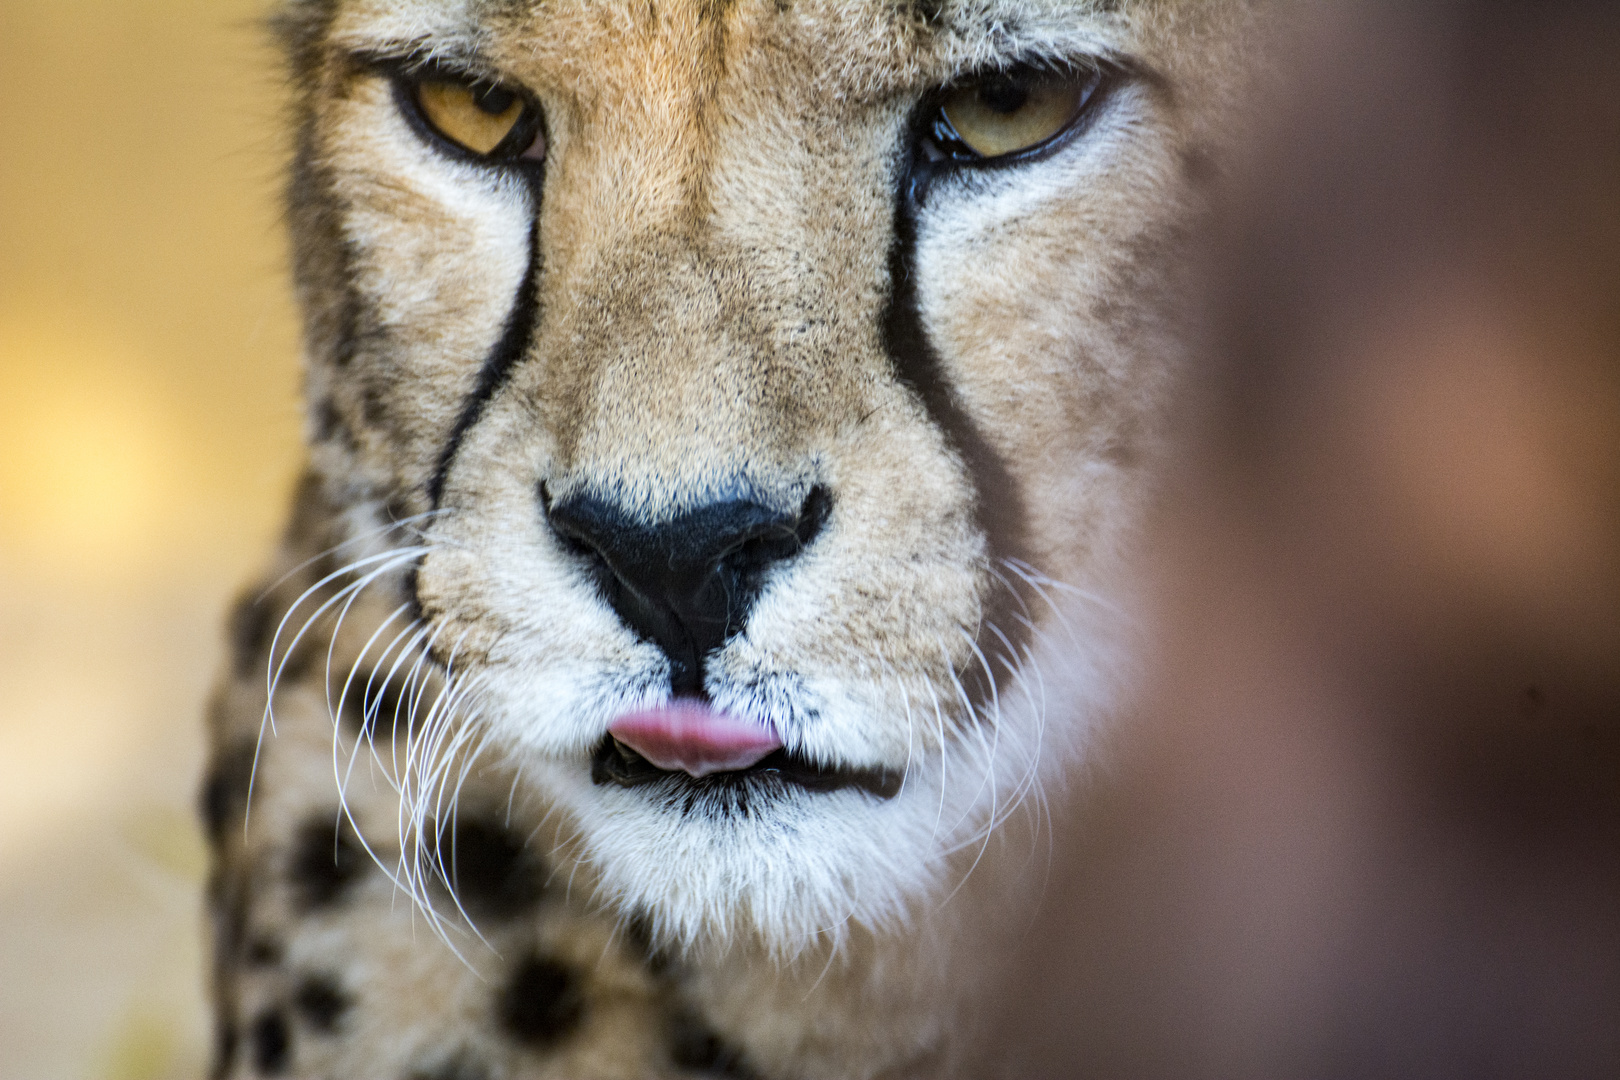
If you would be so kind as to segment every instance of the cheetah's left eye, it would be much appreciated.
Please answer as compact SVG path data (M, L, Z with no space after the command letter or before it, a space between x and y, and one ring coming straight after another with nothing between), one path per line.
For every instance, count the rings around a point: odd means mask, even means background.
M1095 94L1103 79L1100 70L1049 70L1025 69L985 76L945 90L926 135L942 155L965 161L994 159L1029 151L1044 145L1069 128Z
M515 90L497 85L481 84L432 73L414 80L406 87L424 121L438 134L461 148L478 156L497 160L518 159L541 160L545 155L545 142L537 109Z

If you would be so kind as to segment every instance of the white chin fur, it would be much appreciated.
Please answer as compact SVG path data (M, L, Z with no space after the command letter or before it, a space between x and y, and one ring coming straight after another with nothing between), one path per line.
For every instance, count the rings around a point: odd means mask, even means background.
M1065 664L1028 662L1020 672L1021 687L1004 688L997 717L952 738L946 751L913 758L900 794L886 801L855 788L828 793L791 788L775 799L751 799L749 815L666 806L657 786L627 788L593 784L583 762L523 761L524 777L558 805L577 830L579 855L607 907L643 918L657 945L678 950L752 942L783 961L843 940L857 927L881 934L902 930L959 886L1000 824L1017 817L1038 831L1047 792L1084 754L1117 682L1120 635L1094 627L1081 664L1064 634Z

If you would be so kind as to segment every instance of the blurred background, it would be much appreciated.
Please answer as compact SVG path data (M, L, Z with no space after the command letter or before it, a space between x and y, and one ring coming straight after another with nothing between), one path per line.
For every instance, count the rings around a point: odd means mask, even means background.
M1082 811L1056 823L1052 876L997 1030L1005 1077L1329 1080L1612 1080L1620 1075L1620 11L1614 0L1338 0L1306 5L1283 93L1262 102L1259 138L1237 165L1209 255L1209 330L1178 431L1187 452L1149 544L1159 652L1139 707L1086 783Z
M200 889L205 860L191 807L202 751L201 707L219 651L224 604L262 561L275 535L298 455L297 346L278 217L279 95L275 58L259 25L261 0L0 0L0 278L0 1079L140 1079L202 1075L207 1044L201 989Z

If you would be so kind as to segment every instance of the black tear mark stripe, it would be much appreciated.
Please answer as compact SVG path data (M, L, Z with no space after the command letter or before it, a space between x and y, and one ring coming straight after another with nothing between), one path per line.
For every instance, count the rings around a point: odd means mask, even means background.
M920 197L929 178L916 175L914 145L907 145L898 178L889 261L889 293L881 324L884 346L897 377L917 394L929 417L964 462L977 496L974 511L977 524L986 536L993 570L1007 558L1029 562L1029 513L1022 485L967 412L944 374L942 360L924 328L915 270ZM1025 583L1014 577L1006 588L993 585L985 601L977 645L994 668L998 680L1006 675L996 660L1000 656L1015 664L1031 630L1015 617L1027 603ZM991 688L976 661L963 674L977 705L987 699ZM1004 635L1013 650L992 631L992 625Z
M439 508L446 476L466 435L479 420L493 396L508 379L517 362L528 352L532 344L538 311L537 289L539 266L539 200L537 184L531 186L534 193L528 242L528 259L526 271L508 315L501 337L481 368L476 384L466 399L437 462L428 486L428 499L433 510Z

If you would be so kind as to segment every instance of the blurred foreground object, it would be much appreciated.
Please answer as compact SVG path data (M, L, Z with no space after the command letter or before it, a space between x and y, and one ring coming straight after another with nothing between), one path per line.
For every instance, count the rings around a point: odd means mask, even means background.
M1128 1077L1620 1077L1620 4L1479 2L1339 8L1305 34L1296 80L1235 193L1231 230L1214 260L1211 344L1188 420L1191 453L1158 530L1160 677L1103 769L1087 816L1059 833L1052 879L1004 1025L1006 1075Z

